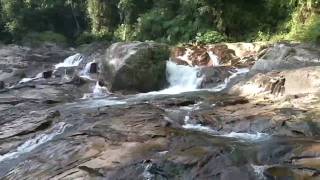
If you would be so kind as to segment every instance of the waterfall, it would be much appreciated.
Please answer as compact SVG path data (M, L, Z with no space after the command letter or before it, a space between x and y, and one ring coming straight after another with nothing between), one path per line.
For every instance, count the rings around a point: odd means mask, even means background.
M214 53L209 51L208 54L212 63L212 66L219 66L220 64L219 57L215 54Z
M105 97L109 95L110 95L110 93L107 88L108 87L102 86L98 83L100 82L98 80L92 90L92 93L85 93L82 98L82 99L95 98Z
M80 73L81 77L92 80L92 78L90 76L90 71L91 65L95 62L90 62L86 64L84 68Z
M83 59L83 56L81 54L77 53L77 54L70 56L64 60L64 62L56 64L55 66L55 70L56 69L63 67L74 67L79 66L79 65Z
M199 69L195 67L191 67L182 65L178 65L173 62L169 61L168 61L166 66L167 80L169 82L170 86L169 88L162 91L163 93L174 94L182 92L191 91L196 91L199 86L202 80L202 78L198 76Z

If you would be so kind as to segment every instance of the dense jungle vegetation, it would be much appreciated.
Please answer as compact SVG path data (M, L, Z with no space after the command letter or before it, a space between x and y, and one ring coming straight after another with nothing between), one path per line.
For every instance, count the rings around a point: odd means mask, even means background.
M36 44L45 41L69 44L81 44L101 40L113 41L152 40L173 44L189 42L206 43L212 43L224 41L287 41L320 42L320 0L0 0L0 40L5 43L19 43Z

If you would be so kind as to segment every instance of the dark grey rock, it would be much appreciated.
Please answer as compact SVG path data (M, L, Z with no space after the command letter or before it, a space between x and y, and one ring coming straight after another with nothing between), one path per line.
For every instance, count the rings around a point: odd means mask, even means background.
M100 59L101 67L101 77L105 80L112 91L127 91L146 92L150 91L159 90L165 86L166 82L166 76L165 72L166 68L166 62L169 58L169 49L168 45L151 42L134 42L130 43L117 43L110 46L106 53L105 59Z

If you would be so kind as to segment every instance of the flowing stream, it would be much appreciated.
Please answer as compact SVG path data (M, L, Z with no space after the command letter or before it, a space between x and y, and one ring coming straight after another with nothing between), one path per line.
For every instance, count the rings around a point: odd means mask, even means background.
M84 94L83 98L76 102L65 104L63 108L76 109L82 111L91 108L100 108L104 107L133 105L143 102L147 102L164 97L170 97L174 98L189 93L196 94L205 91L212 93L218 93L226 88L230 80L240 75L246 74L249 70L248 68L238 69L229 73L233 74L227 78L214 88L206 89L199 89L200 85L203 79L199 74L200 68L178 65L168 60L166 67L167 80L169 84L168 88L158 91L118 97L111 94L108 89L100 84L97 79L92 78L90 72L90 68L93 62L88 62L80 73L81 77L97 82L92 87L90 92ZM265 133L259 132L246 133L236 132L222 133L208 126L195 122L191 114L193 112L201 109L201 102L197 102L196 104L180 107L179 111L186 112L181 127L182 130L190 132L204 133L215 138L219 142L227 141L225 142L233 141L243 143L249 147L250 145L261 146L267 144L274 145L282 142L288 142L295 141L292 139L288 140L277 137L273 137ZM8 162L13 159L21 160L18 158L23 155L27 154L58 137L64 133L66 129L71 127L74 125L64 122L60 122L40 134L38 134L21 144L14 150L0 156L0 167L2 162ZM67 58L66 58L64 62L55 65L55 69L70 67L77 67L84 60L81 54L76 54ZM268 165L257 165L253 163L251 165L253 170L260 179L264 179L265 177L264 172ZM150 179L154 178L154 174L150 173L152 164L147 163L143 172L144 179ZM23 79L18 83L24 83L39 79L43 76L40 72L36 77ZM219 66L219 61L215 54L209 54L214 66ZM188 61L188 50L186 55L182 57L185 61ZM169 151L163 151L162 155L165 155ZM171 121L172 120L166 116L167 121ZM210 106L214 109L215 103Z

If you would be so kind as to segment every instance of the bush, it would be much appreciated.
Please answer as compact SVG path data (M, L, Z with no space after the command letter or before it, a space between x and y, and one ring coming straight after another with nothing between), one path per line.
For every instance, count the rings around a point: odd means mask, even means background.
M88 32L84 32L80 35L79 35L75 41L76 44L79 45L84 44L88 44L94 41L95 41L96 37L92 34Z
M225 36L220 33L216 31L208 31L204 33L197 33L197 36L195 38L196 43L205 44L215 43L219 43L225 41L226 41L227 38Z
M113 35L112 37L111 33L99 33L95 34L88 32L84 32L75 40L75 44L78 45L87 44L97 41L112 41L113 39Z
M136 36L136 33L133 26L132 25L122 24L116 29L115 33L114 31L114 36L117 40L126 41L134 40Z
M29 33L22 39L22 44L30 45L31 46L35 46L40 45L47 42L48 43L53 43L61 45L66 45L67 43L67 38L64 36L60 34L52 32L53 31L46 31L44 32L39 33L35 32Z

